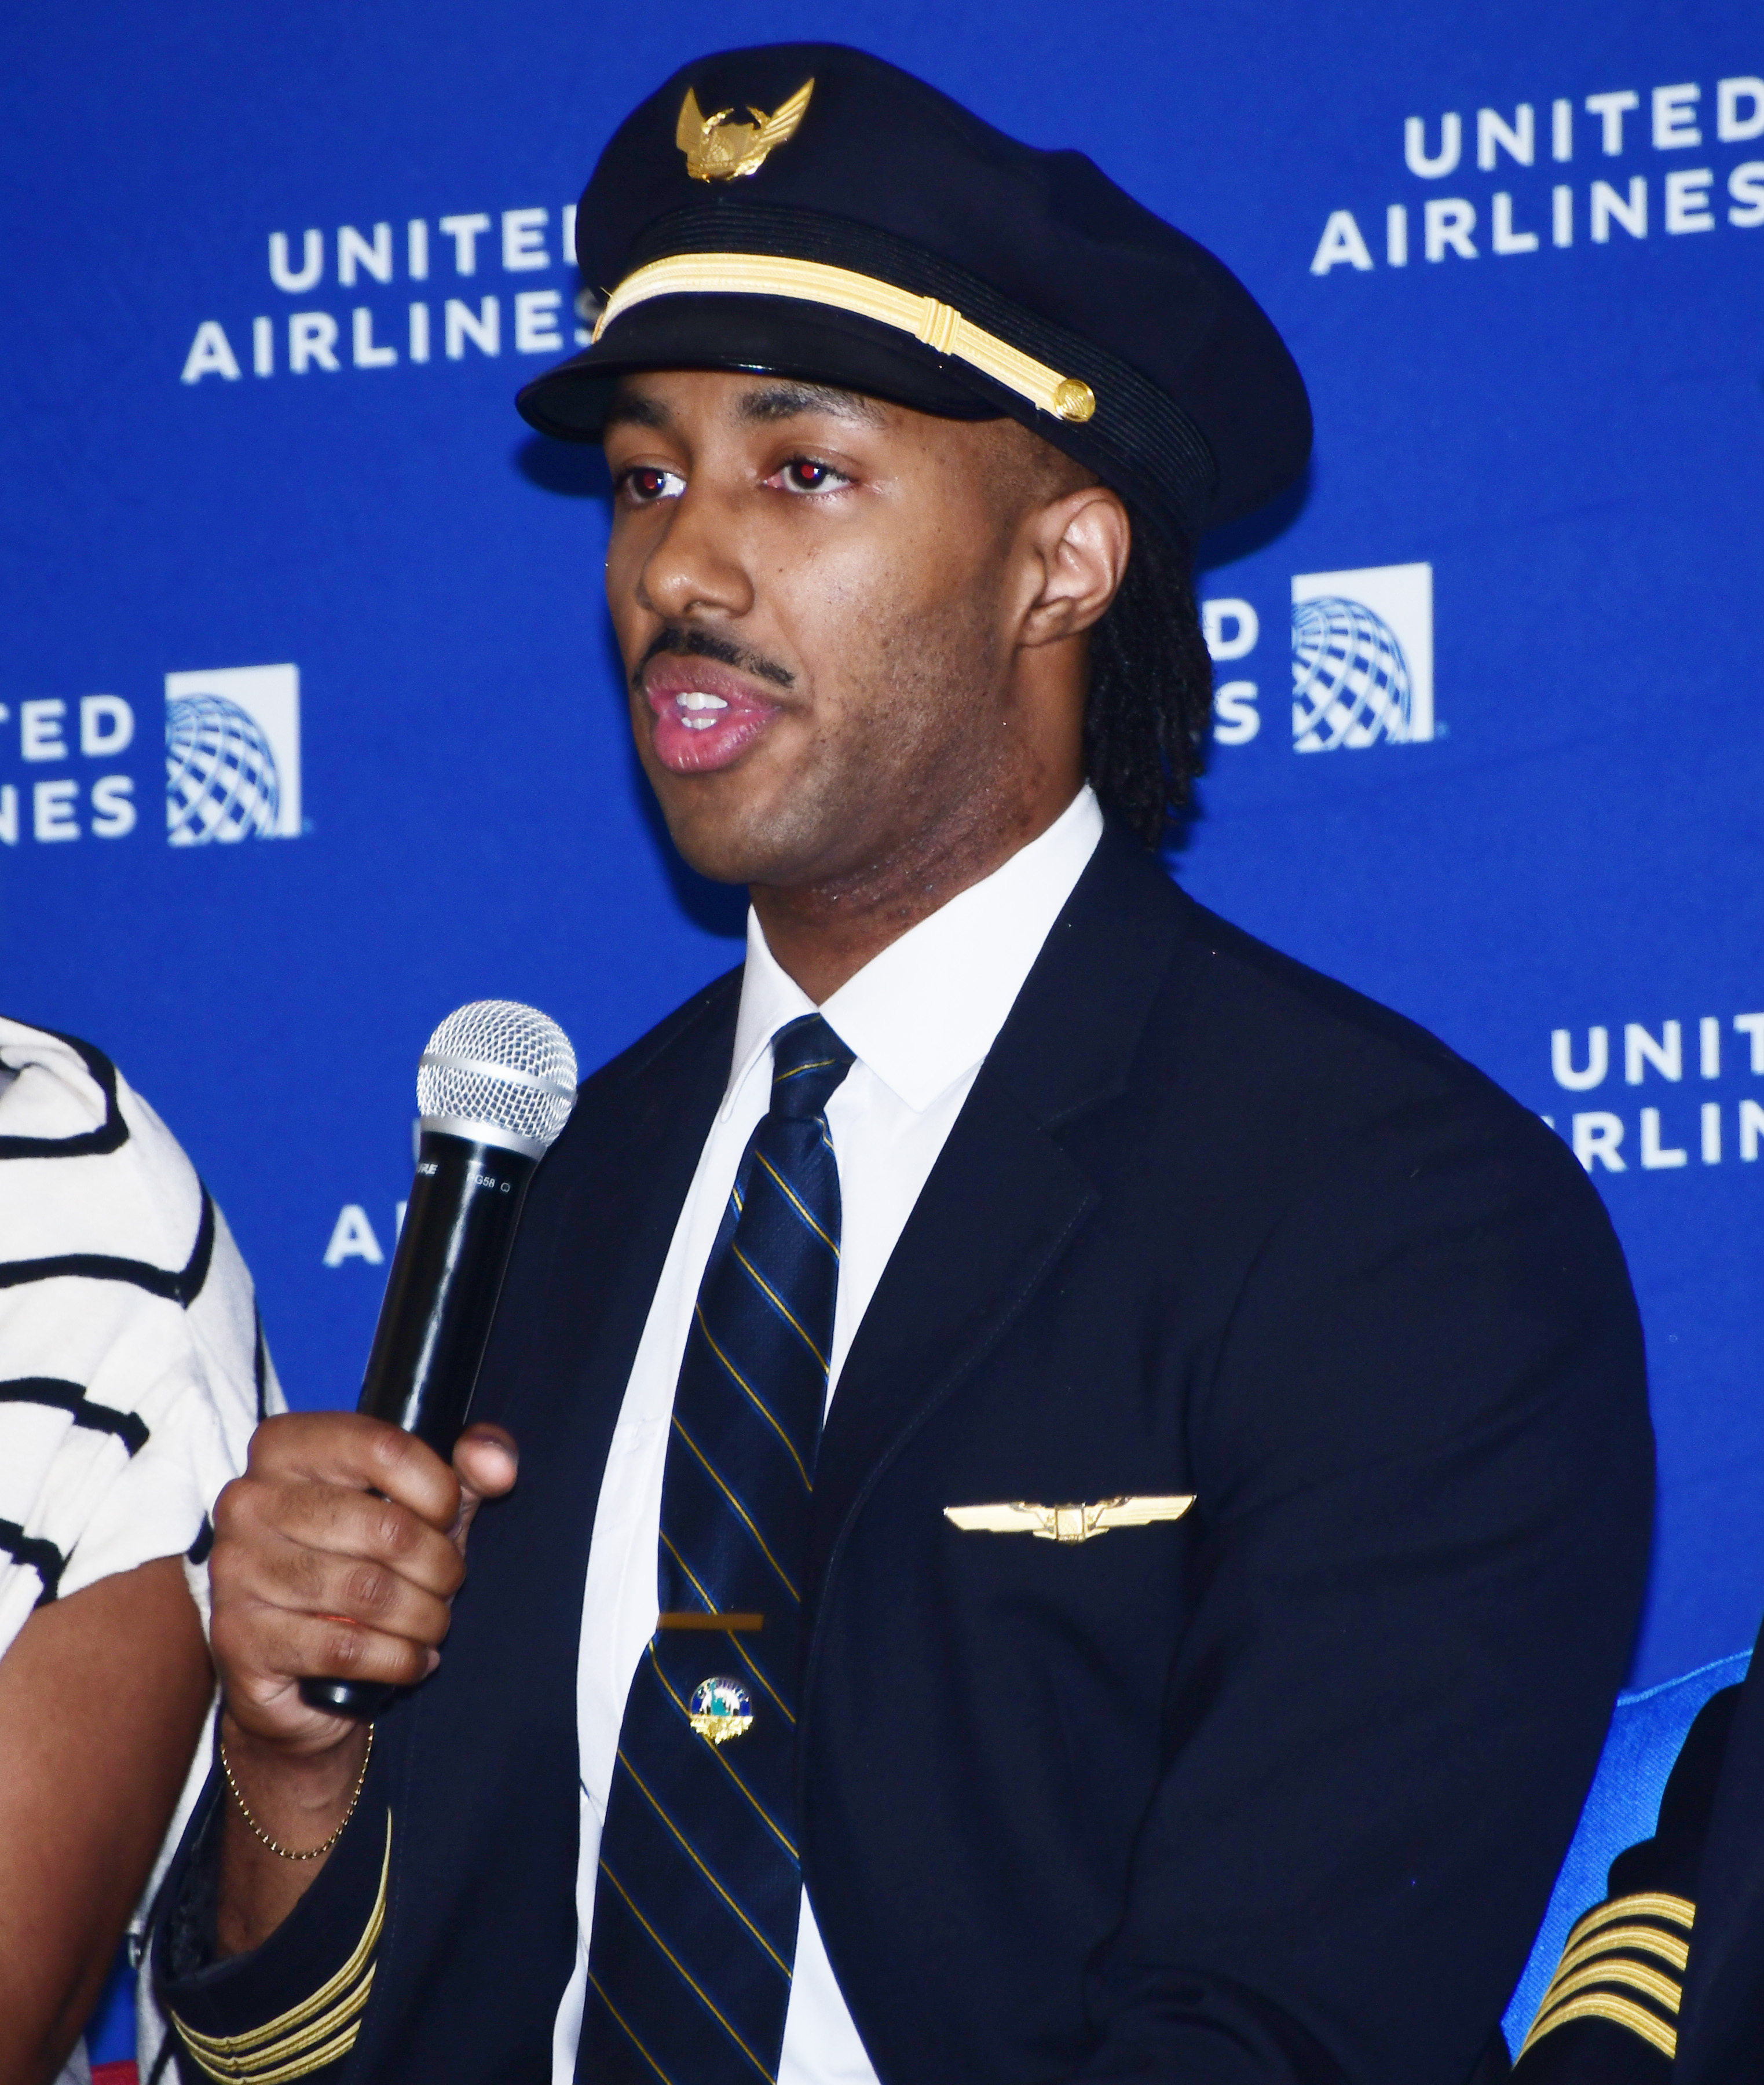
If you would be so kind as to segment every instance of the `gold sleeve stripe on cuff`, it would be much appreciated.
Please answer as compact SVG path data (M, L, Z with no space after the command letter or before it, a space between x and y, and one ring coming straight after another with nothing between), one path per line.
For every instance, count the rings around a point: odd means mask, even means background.
M290 2040L246 2057L214 2057L193 2048L188 2053L204 2074L220 2085L287 2085L321 2070L348 2053L355 2044L361 2013L370 1997L375 1974L371 1968L357 1988L341 2005Z
M1675 2028L1634 2002L1617 1994L1592 1991L1568 2001L1535 2025L1520 2052L1521 2058L1542 2036L1577 2019L1601 2018L1625 2028L1655 2047L1669 2060L1675 2058L1677 2045Z
M1600 1928L1622 1917L1656 1917L1692 1930L1694 1925L1695 1903L1679 1896L1661 1892L1638 1892L1611 1900L1594 1908L1575 1924L1564 1945L1571 1948Z
M1579 1990L1601 1983L1619 1983L1643 1992L1670 2013L1678 2011L1681 1989L1677 1981L1626 1958L1611 1957L1601 1959L1565 1977L1559 1970L1546 1994L1541 2012L1549 2011L1556 2002Z
M1624 1985L1643 1994L1668 2013L1677 2015L1681 1994L1677 1982L1641 1964L1617 1957L1599 1960L1569 1975L1558 1971L1546 1993L1520 2055L1558 2025L1575 2018L1586 2016L1586 2000L1578 1994L1590 1992L1611 2004L1642 2010L1616 1992L1597 1990L1599 1985ZM1651 2013L1646 2015L1664 2031L1670 2031L1670 2025Z
M388 1811L380 1878L373 1910L355 1948L341 1968L309 1997L263 2025L231 2036L208 2036L193 2029L175 2012L171 2015L180 2039L204 2074L226 2085L248 2080L250 2085L284 2085L323 2068L352 2049L374 1978L372 1957L383 1928L388 1886L392 1820Z
M1650 1953L1671 1964L1681 1975L1688 1964L1689 1943L1654 1926L1636 1925L1609 1927L1587 1941L1566 1949L1555 1972L1557 1978L1575 1969L1588 1960L1626 1950Z
M1062 375L973 323L953 307L858 272L814 261L734 253L681 254L665 257L637 270L614 288L595 327L595 342L622 312L654 298L675 295L739 295L784 297L839 309L903 332L943 355L960 359L1059 419L1077 423L1089 420L1096 410L1095 393L1083 380Z

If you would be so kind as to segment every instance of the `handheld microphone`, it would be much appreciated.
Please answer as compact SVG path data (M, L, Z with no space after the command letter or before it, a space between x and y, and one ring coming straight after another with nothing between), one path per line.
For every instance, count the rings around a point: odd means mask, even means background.
M487 1000L461 1007L436 1029L418 1064L420 1134L416 1172L377 1324L358 1411L413 1433L447 1460L466 1419L529 1183L539 1161L563 1128L575 1100L576 1059L568 1038L547 1016L519 1003ZM316 1709L363 1718L374 1716L401 1690L388 1684L310 1677L301 1681L301 1698Z

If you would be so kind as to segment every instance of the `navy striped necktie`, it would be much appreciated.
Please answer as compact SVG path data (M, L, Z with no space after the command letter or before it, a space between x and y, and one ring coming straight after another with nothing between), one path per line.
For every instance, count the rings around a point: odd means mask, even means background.
M662 1623L638 1664L625 1710L600 1849L577 2079L608 2085L771 2085L777 2074L793 1971L801 1893L793 1786L799 1618L815 1467L826 1399L841 1241L840 1184L824 1110L854 1058L817 1013L792 1021L774 1035L771 1106L750 1139L700 1288L675 1399L662 1495L659 1577Z

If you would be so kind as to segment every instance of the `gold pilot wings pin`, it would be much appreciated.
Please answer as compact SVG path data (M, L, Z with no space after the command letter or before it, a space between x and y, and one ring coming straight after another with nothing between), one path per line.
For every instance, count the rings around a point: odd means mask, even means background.
M702 114L694 90L689 87L676 123L676 145L685 156L689 176L705 181L731 180L754 175L772 151L793 137L804 119L815 83L812 77L771 115L749 105L753 124L731 123L732 107L706 117Z
M1115 1497L1096 1502L1048 1505L1026 1501L945 1506L944 1517L962 1531L1021 1533L1064 1544L1082 1543L1113 1529L1179 1520L1194 1503L1194 1495Z

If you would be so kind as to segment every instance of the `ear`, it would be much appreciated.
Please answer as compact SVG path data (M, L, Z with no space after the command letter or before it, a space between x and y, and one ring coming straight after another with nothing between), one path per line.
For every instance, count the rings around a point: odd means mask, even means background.
M1115 492L1095 484L1063 495L1028 517L1025 527L1032 575L1039 578L1038 590L1025 613L1019 641L1028 647L1054 643L1088 631L1102 617L1115 597L1125 573L1131 546L1131 528L1125 507Z

